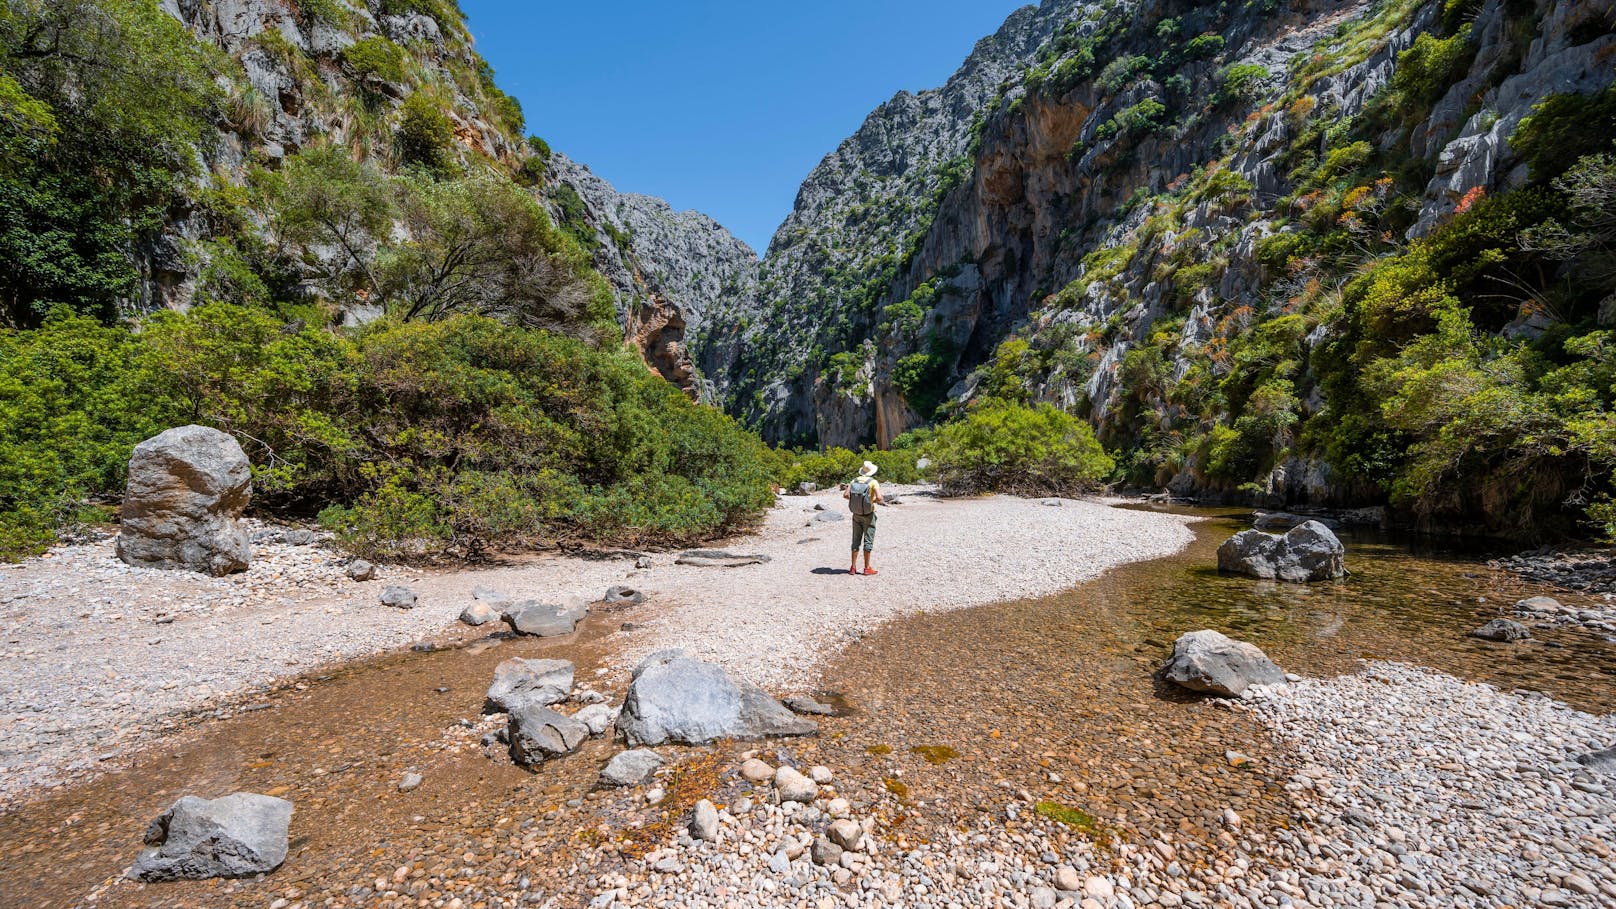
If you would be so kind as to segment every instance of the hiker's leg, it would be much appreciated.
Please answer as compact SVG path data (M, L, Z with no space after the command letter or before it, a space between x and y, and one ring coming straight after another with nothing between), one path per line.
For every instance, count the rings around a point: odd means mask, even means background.
M870 567L871 557L874 543L875 531L875 522L871 519L864 529L862 542L863 548L864 566L867 571Z

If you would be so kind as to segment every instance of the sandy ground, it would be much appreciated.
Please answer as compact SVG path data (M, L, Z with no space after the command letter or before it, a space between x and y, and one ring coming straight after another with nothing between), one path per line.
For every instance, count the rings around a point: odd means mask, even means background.
M115 559L111 539L64 547L18 565L0 566L0 652L6 684L0 690L0 807L95 770L96 766L222 703L237 702L290 677L420 641L465 633L455 620L478 586L493 587L520 598L600 597L610 585L628 584L648 595L645 605L621 614L641 627L623 637L618 659L625 666L655 648L682 646L782 692L809 683L823 658L869 629L900 615L1053 593L1126 562L1165 556L1192 539L1183 517L1117 509L1095 502L994 498L940 501L923 489L892 488L887 495L900 503L879 512L875 578L846 574L850 523L820 518L846 510L836 493L782 499L756 534L724 543L726 550L769 555L768 563L734 568L675 566L676 554L655 554L645 570L629 559L546 556L490 569L422 572L392 566L373 582L353 582L343 574L344 556L322 546L259 542L251 570L228 578L131 568ZM378 596L387 584L403 584L419 592L420 606L406 612L381 605Z

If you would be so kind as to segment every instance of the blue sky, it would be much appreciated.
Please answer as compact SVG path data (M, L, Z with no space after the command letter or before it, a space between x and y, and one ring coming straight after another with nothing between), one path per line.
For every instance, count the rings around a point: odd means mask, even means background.
M869 111L901 89L914 91L943 84L979 39L993 32L1024 0L827 0L814 3L698 2L536 2L532 0L460 0L480 52L495 67L501 87L522 102L530 129L622 190L663 196L677 208L705 211L762 253L812 167L857 128Z

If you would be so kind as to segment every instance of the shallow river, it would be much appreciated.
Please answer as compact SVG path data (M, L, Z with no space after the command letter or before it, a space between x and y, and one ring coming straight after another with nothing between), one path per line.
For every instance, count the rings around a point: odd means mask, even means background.
M846 708L814 738L768 743L766 749L837 768L841 793L876 812L885 836L900 843L989 814L1000 817L1014 793L1084 811L1095 819L1093 835L1136 840L1170 838L1190 864L1232 845L1217 817L1232 807L1254 832L1293 822L1286 761L1248 715L1167 689L1151 678L1179 633L1209 626L1257 643L1287 670L1309 676L1352 672L1360 659L1403 660L1502 687L1535 689L1594 713L1616 710L1616 645L1584 630L1544 630L1531 642L1507 645L1467 638L1464 633L1541 590L1485 567L1485 553L1348 533L1350 579L1303 587L1221 576L1214 570L1216 546L1243 525L1234 514L1203 513L1194 544L1176 557L1128 566L1056 597L908 618L869 635L829 662L819 692ZM610 841L629 824L655 820L656 813L590 787L613 746L599 739L534 775L516 769L500 750L480 747L474 722L495 664L512 656L562 656L576 661L580 682L609 661L608 635L632 614L593 616L571 641L486 641L430 653L398 653L299 682L227 718L192 724L102 776L0 816L0 906L267 906L272 900L380 906L372 888L402 866L419 885L409 905L482 889L511 891L522 883L560 893L581 884L568 875L568 858L583 842ZM266 880L142 886L119 878L138 850L145 823L183 793L216 796L238 789L285 795L296 803L291 854L284 868ZM398 794L394 783L410 768L427 777L420 790ZM887 570L901 572L901 553L891 553Z

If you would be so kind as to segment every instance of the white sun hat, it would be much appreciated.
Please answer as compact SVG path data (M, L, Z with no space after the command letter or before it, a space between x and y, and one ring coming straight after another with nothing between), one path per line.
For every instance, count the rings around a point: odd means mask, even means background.
M878 470L878 466L872 462L867 460L862 465L861 475L866 476L874 476Z

